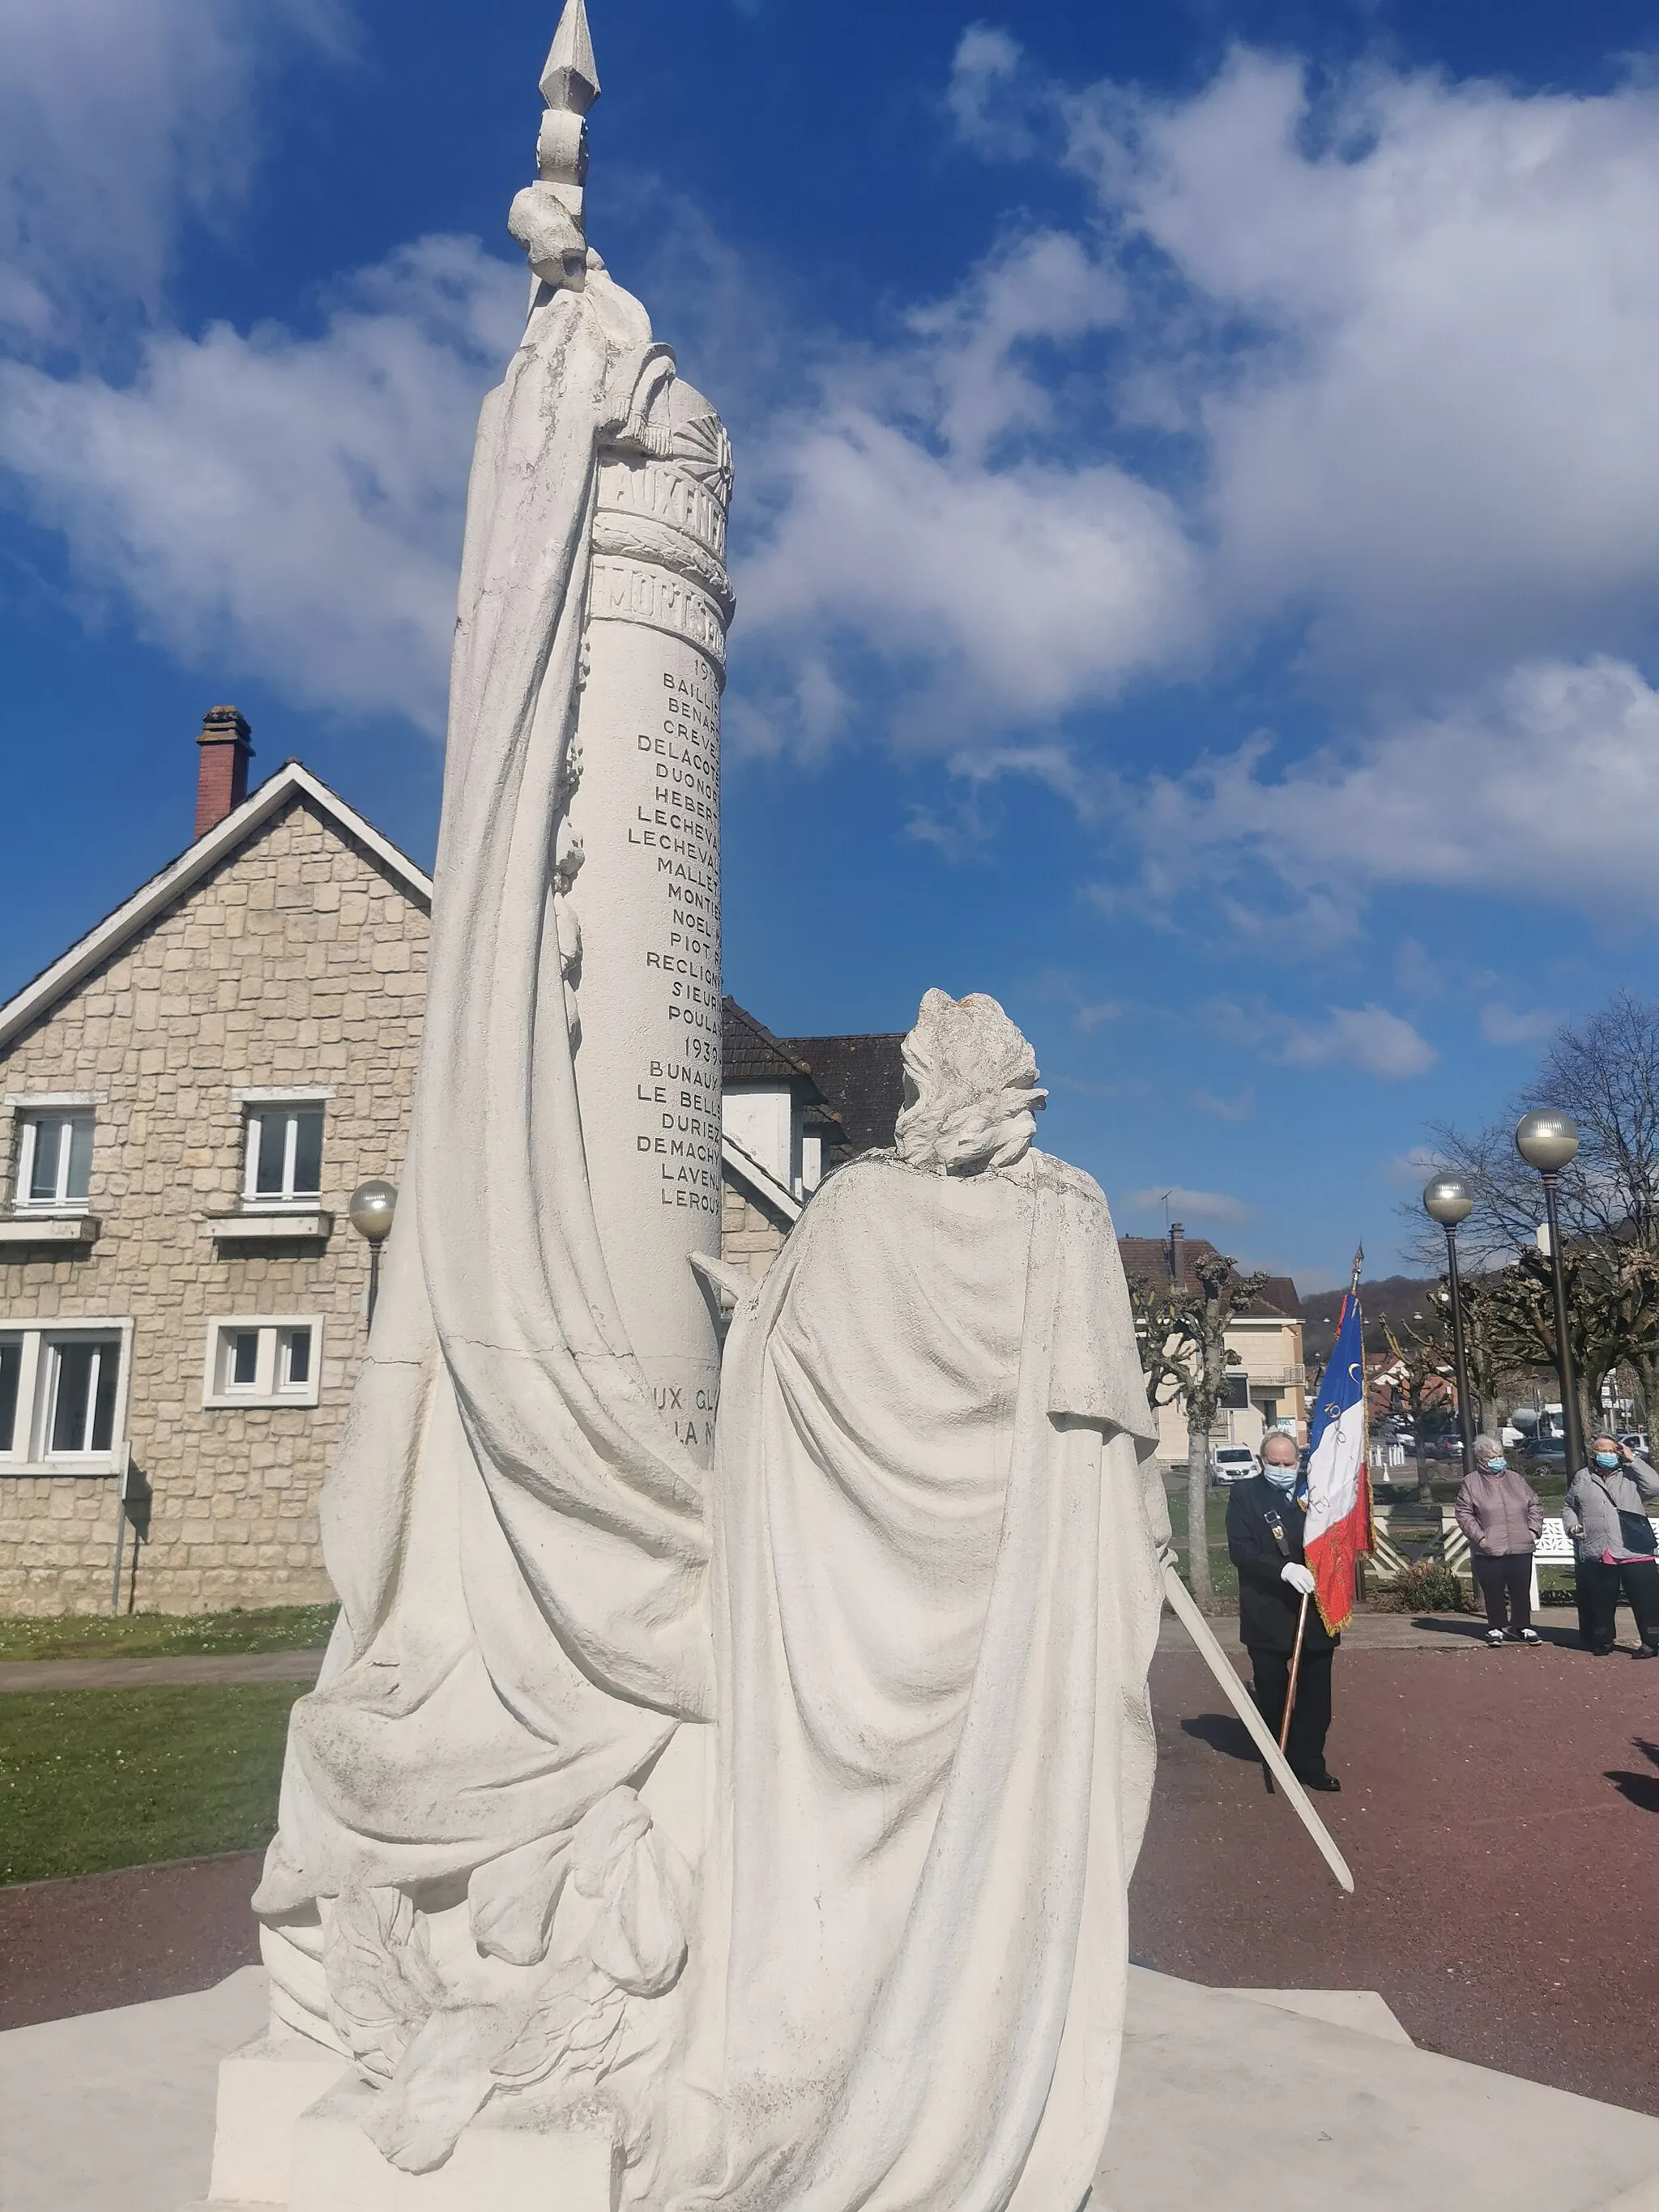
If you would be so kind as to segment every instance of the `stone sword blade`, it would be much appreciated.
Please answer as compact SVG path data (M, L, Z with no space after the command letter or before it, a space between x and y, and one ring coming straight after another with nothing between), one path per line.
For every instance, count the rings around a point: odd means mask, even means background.
M1171 1608L1185 1627L1267 1764L1268 1770L1295 1809L1316 1845L1343 1890L1352 1894L1355 1884L1347 1863L1267 1728L1255 1705L1173 1565L1165 1565L1165 1592Z

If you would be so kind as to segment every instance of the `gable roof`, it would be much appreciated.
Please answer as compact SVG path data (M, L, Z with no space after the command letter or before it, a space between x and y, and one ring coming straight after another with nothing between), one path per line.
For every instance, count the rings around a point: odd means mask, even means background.
M834 1110L855 1152L890 1147L894 1142L896 1121L903 1102L902 1032L789 1038L781 1041L785 1050L805 1064Z
M0 1008L0 1049L47 1012L78 982L121 949L140 930L180 900L296 796L301 796L347 836L368 850L416 902L430 909L432 880L324 782L295 760L289 760L235 810L159 872Z
M1148 1288L1161 1288L1170 1284L1171 1274L1169 1242L1161 1238L1122 1237L1118 1243L1127 1274L1132 1282ZM1300 1318L1303 1308L1292 1279L1269 1275L1257 1297L1239 1310L1246 1316ZM1206 1238L1182 1237L1181 1244L1183 1287L1193 1283L1193 1261L1204 1255L1218 1255L1218 1248Z
M825 1103L811 1070L782 1041L728 995L722 999L722 1039L723 1079L726 1084L781 1085L805 1093L809 1103Z

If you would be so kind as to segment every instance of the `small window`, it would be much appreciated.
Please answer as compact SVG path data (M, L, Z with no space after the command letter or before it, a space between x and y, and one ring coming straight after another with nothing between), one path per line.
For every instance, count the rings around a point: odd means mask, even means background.
M23 1345L20 1336L0 1336L0 1455L12 1455L16 1449Z
M210 1407L242 1405L314 1407L319 1401L318 1370L322 1322L318 1316L279 1316L216 1321L210 1324L204 1376L204 1404Z
M276 1206L317 1200L320 1194L324 1109L320 1103L303 1102L255 1107L247 1115L244 1200L251 1206Z
M88 1198L94 1117L89 1111L33 1113L22 1121L16 1198L20 1207L59 1210L84 1206Z
M122 1446L119 1426L124 1417L125 1374L131 1326L125 1322L103 1321L78 1327L28 1326L0 1329L0 1466L9 1471L96 1473L113 1469Z
M119 1339L88 1337L52 1340L50 1346L49 1398L46 1425L49 1439L47 1456L56 1458L109 1452L113 1442L116 1388L119 1367Z

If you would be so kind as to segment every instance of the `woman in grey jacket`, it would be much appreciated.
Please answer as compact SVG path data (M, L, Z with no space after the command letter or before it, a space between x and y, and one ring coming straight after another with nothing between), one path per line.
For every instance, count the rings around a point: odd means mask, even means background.
M1488 1623L1487 1643L1496 1648L1510 1639L1536 1646L1541 1640L1531 1625L1532 1555L1543 1519L1541 1503L1525 1479L1509 1466L1500 1442L1483 1434L1474 1440L1473 1468L1461 1488L1454 1509L1455 1521L1470 1544L1473 1573L1484 1599Z
M1588 1650L1602 1656L1614 1650L1616 1609L1621 1589L1632 1607L1639 1640L1638 1657L1659 1657L1659 1571L1649 1505L1659 1497L1659 1474L1608 1434L1592 1438L1589 1466L1579 1469L1566 1493L1563 1517L1565 1531L1574 1542L1581 1639Z

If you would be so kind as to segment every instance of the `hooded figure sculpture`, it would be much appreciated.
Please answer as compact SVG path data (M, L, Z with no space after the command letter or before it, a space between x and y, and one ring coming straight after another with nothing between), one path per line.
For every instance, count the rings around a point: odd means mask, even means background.
M1122 1270L1104 1198L1090 1177L1030 1148L1039 1091L1032 1049L994 1000L929 991L903 1051L907 1091L895 1148L838 1170L817 1192L762 1285L738 1310L727 1345L713 1492L720 1786L691 2073L722 2111L721 2169L694 2201L769 2212L1072 2212L1089 2191L1103 2147L1118 2063L1127 1973L1127 1886L1146 1819L1156 1755L1146 1685L1160 1608L1169 1524Z

